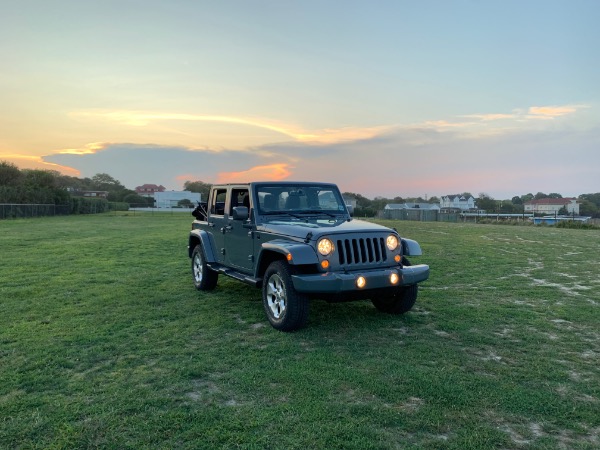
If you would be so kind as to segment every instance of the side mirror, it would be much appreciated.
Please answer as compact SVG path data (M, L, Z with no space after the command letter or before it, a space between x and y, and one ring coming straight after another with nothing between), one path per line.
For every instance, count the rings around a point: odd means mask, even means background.
M249 217L249 212L248 207L244 206L237 206L232 208L232 219L235 220L247 220Z
M346 207L350 216L353 216L354 214L354 207L351 205L346 205Z

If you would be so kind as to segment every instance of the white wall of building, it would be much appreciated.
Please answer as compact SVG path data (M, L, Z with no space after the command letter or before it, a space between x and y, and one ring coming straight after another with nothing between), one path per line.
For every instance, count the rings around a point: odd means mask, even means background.
M201 194L188 191L165 191L163 192L158 192L154 193L155 205L158 208L170 208L177 207L179 201L186 199L191 201L195 205L196 203L201 201Z

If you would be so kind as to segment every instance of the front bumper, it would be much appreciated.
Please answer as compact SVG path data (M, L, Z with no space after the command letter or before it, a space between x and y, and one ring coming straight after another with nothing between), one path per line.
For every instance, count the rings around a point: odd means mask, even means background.
M298 292L316 294L320 293L329 294L333 294L345 292L354 292L365 291L373 289L383 289L416 284L423 281L427 280L429 276L429 266L422 264L420 265L406 266L402 267L348 272L331 272L320 274L306 274L292 275L292 280L294 287ZM390 282L390 275L395 272L400 276L400 281L394 285ZM357 278L361 276L364 277L366 281L364 288L358 288L356 282Z

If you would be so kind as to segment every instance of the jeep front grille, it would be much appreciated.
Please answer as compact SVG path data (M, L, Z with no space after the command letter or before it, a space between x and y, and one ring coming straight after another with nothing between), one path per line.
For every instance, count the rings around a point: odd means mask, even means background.
M387 260L385 241L383 237L375 238L343 239L337 240L337 246L339 257L339 263L342 265L378 263Z

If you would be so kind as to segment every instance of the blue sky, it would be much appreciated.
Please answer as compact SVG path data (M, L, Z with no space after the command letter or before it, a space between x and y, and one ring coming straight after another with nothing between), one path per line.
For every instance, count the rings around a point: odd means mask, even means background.
M566 196L600 191L600 26L600 1L218 1L25 1L0 3L0 158L24 167L46 168L82 177L105 171L131 188L144 183L162 184L170 189L180 189L186 179L211 182L271 179L336 181L342 189L368 196L436 196L467 191L505 198L530 192L558 192Z

